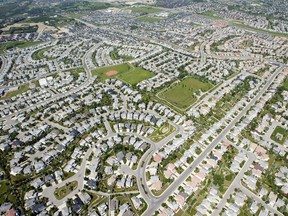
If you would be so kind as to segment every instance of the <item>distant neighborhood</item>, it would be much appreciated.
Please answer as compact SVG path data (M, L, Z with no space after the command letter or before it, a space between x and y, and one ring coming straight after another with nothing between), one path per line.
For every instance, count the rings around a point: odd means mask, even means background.
M214 215L257 215L261 216L276 215L284 216L288 214L288 169L287 165L288 149L288 26L287 17L286 6L273 1L269 7L264 1L249 3L242 1L225 2L195 1L159 1L94 3L67 2L64 10L58 0L53 4L36 0L38 8L40 3L50 8L45 16L32 16L1 20L0 47L0 215L51 215L60 216L81 215L106 216L159 215L163 216ZM0 7L12 7L15 3L3 3ZM53 6L58 14L50 15Z

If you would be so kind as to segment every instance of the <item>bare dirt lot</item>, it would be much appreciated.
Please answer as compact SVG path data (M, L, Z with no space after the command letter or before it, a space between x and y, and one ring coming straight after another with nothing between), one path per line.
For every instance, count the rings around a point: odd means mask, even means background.
M106 75L109 76L113 76L119 73L117 72L119 71L113 70L106 72Z

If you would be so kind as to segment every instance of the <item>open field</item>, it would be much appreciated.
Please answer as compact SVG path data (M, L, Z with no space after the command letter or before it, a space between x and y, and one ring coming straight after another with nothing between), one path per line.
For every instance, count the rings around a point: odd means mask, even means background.
M271 135L270 139L271 138L274 141L278 143L283 145L288 137L288 131L286 129L279 126L277 126Z
M172 126L166 123L163 126L153 132L149 137L151 140L151 141L155 142L159 142L160 141L175 131L175 128Z
M109 77L106 73L110 71L118 71L118 75L119 74L126 72L130 70L130 66L127 64L120 64L118 65L105 67L93 70L92 73L93 76L98 76L102 78L103 79L107 79L112 77L110 75Z
M132 84L130 85L135 85L143 80L145 80L154 76L154 73L151 72L146 70L139 67L134 67L136 68L131 68L133 69L125 73L120 74L118 77L120 79L127 83Z
M98 76L102 79L114 78L119 79L129 84L134 85L135 85L141 81L149 78L155 75L153 73L143 69L139 67L135 67L132 65L126 63L118 65L105 67L94 70L92 73L93 76ZM117 73L114 72L119 72Z
M216 15L215 16L215 12L211 11L207 11L205 12L199 15L201 15L207 17L216 19L221 20L223 20L223 18Z
M22 86L17 90L15 91L8 92L2 97L0 99L1 100L9 99L17 95L25 92L29 90L29 84L26 84Z
M143 16L138 18L135 20L143 22L148 22L152 23L160 21L161 19L160 18L145 16Z
M51 26L56 28L57 27L62 27L67 24L70 24L75 22L73 18L61 16L50 16L46 15L48 16L44 16L34 17L28 18L22 21L22 23L27 23L36 24L40 27L38 28L48 28L48 30L55 30L51 28ZM46 27L49 26L50 28ZM40 24L41 23L43 24Z
M79 76L80 73L85 73L85 69L82 67L78 67L80 68L74 68L69 70L75 81L76 80L77 80Z
M188 77L183 80L169 87L163 91L159 93L158 97L161 99L166 101L172 105L179 109L186 109L191 105L197 101L197 97L193 94L200 91L205 92L211 89L213 86L212 84L203 82L199 80L192 77Z
M162 10L158 8L148 7L132 7L131 10L132 12L139 13L143 13L147 14L150 13L157 13L162 11Z
M27 47L41 43L42 42L37 41L33 42L23 41L16 41L14 42L15 41L11 42L0 43L0 54L2 54L6 52L6 51L17 47L18 48L23 48Z
M252 31L256 32L269 34L275 36L284 37L288 38L288 34L283 33L279 32L275 32L263 29L260 29L248 26L238 21L236 21L231 23L232 26L237 26L237 27Z
M38 27L37 25L33 25L25 26L24 25L20 26L16 24L15 24L12 26L1 29L3 32L3 34L14 34L29 33L33 33L38 31Z
M4 196L9 190L9 186L8 182L4 181L3 181L1 182L0 183L0 204L4 202L5 200L5 196Z
M33 53L32 58L33 60L37 60L46 59L50 60L53 58L48 58L44 56L44 52L48 51L51 47L46 47L48 48L44 48Z
M76 181L72 181L74 182L70 182L63 186L59 188L54 191L54 196L55 194L56 199L60 200L67 196L70 193L77 188L78 184L78 182Z

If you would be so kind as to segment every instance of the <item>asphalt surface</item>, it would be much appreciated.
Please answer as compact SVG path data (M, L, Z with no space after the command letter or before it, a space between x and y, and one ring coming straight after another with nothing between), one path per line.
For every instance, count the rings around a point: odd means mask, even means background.
M155 211L157 211L163 202L165 202L168 197L188 178L191 173L206 157L216 146L221 140L225 138L226 135L235 125L246 113L261 97L263 94L269 87L274 80L277 75L286 67L282 66L274 72L272 76L268 79L266 83L263 87L258 93L241 112L237 115L223 131L219 134L217 138L213 140L209 146L201 153L185 171L166 189L160 196L155 199L153 199L153 202L144 213L143 215L145 216L149 216L153 215Z

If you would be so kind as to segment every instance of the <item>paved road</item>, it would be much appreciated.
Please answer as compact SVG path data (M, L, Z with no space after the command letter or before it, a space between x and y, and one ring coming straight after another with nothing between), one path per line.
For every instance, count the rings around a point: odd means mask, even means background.
M52 97L46 100L33 105L32 107L36 107L36 106L48 103L53 103L53 102L62 98L64 98L72 94L76 93L80 91L87 86L88 86L94 82L95 78L93 78L91 72L88 67L85 60L86 60L87 56L91 50L93 50L94 47L92 47L92 48L88 50L82 58L83 66L87 75L87 79L79 86L70 90L65 93L62 93L56 94ZM26 107L26 108L19 110L19 111L12 114L6 116L2 118L0 118L0 120L5 120L9 121L9 119L13 116L18 115L16 114L29 110L27 109L31 109L31 107Z
M0 56L2 63L2 65L0 69L0 80L1 82L4 78L5 74L3 72L4 68L5 69L7 62L6 58L2 56Z
M241 184L241 182L240 183L240 187L239 187L242 191L244 193L248 196L250 197L257 202L260 203L267 209L271 212L277 215L284 216L283 214L274 208L272 207L268 204L267 204L259 197L252 192Z
M42 121L55 128L57 128L64 131L65 133L69 133L70 131L70 129L63 126L59 124L52 122L47 119L43 119Z
M235 178L225 193L222 199L219 203L216 208L212 213L211 216L216 216L220 215L220 213L222 209L226 204L227 203L227 199L229 199L231 193L232 194L234 192L235 188L237 188L239 187L241 183L241 179L243 178L244 174L249 168L252 163L256 160L256 156L252 153L249 153L248 156L248 160L244 165L241 170Z
M185 171L167 188L161 196L156 199L154 199L152 205L145 211L143 215L148 216L153 215L156 210L158 210L162 203L185 181L191 173L206 157L226 135L235 125L247 112L261 97L271 84L275 78L285 67L286 66L281 66L280 68L276 70L274 74L268 79L266 84L264 86L258 93L250 102L231 122L218 136L217 138L213 140L211 144L201 153Z
M49 198L49 201L53 203L54 205L59 206L61 205L70 198L72 198L82 190L83 190L84 186L84 181L86 166L87 160L90 155L92 151L92 148L89 148L82 160L82 162L78 172L71 177L67 179L56 185L54 185L50 187L45 188L42 193L42 196ZM54 195L54 191L58 188L62 187L63 186L67 183L71 182L73 181L77 181L78 183L78 188L73 191L61 200L57 200L55 196Z

